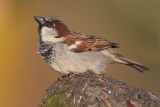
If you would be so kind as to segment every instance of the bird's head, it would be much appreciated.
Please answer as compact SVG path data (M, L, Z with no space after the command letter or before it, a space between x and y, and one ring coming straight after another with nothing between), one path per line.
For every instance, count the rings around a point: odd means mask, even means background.
M39 32L40 38L43 42L47 42L52 43L59 42L63 41L65 37L67 37L70 33L70 32L66 25L62 19L56 16L48 16L46 17L34 16L35 20L39 23L39 30L38 28Z

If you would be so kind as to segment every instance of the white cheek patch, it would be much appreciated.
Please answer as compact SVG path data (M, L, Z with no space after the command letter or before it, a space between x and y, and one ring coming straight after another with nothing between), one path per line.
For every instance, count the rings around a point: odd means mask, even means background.
M49 42L58 42L63 40L63 38L56 38L54 37L58 36L58 31L57 33L56 29L46 27L42 27L41 33L42 41Z
M76 47L82 43L81 41L76 41L74 45L73 43L70 47L69 45L69 49L78 48Z

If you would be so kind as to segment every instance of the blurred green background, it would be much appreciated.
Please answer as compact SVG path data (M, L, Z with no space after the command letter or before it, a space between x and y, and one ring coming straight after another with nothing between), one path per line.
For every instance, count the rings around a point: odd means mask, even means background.
M106 74L115 78L119 79L139 88L143 88L153 92L160 97L160 12L160 0L0 0L0 72L0 107L38 107L45 93L47 88L61 75L54 71L53 71L43 59L37 53L39 39L37 34L37 30L38 24L33 18L33 16L40 16L55 15L63 18L68 25L69 28L74 31L81 32L98 36L120 44L121 44L119 49L117 49L120 53L145 65L150 67L155 71L149 72L141 73L133 69L126 66L120 65L109 65L107 69L108 70Z

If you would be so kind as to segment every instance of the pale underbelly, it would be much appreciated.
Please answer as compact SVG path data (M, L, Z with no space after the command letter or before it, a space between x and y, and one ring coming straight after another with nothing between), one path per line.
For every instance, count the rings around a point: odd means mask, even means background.
M51 64L50 65L53 69L61 73L65 74L72 73L70 72L75 73L82 73L87 71L90 70L96 73L101 73L101 71L104 71L108 62L107 58L102 54L99 52L92 52L76 53L67 52L64 54L57 54L55 58L53 58L53 60Z

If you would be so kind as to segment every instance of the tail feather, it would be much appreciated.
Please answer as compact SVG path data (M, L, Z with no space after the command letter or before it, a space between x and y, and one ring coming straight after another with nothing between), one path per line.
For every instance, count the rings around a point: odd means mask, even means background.
M110 51L114 56L115 60L116 58L115 62L117 63L124 64L133 68L141 72L147 71L151 71L151 69L141 64L139 64L139 63L129 59L123 56L116 51L114 50L110 50ZM117 59L118 59L118 60L117 61Z
M151 69L145 66L138 64L131 63L129 64L125 64L141 72L147 71L151 71Z
M124 63L124 64L129 66L141 72L147 71L151 71L151 69L143 65L129 59L123 56L122 56L119 58L125 62L127 63Z

